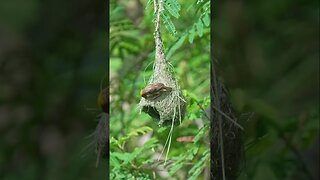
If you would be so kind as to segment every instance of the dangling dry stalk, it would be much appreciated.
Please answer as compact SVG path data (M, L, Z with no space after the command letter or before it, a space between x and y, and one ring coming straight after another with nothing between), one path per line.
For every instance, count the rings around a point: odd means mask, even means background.
M105 158L107 158L107 154L109 149L109 143L108 138L109 140L108 125L108 118L109 118L107 113L102 113L98 124L94 133L95 137L96 147L97 160L96 161L96 167L98 166L100 157Z
M155 44L155 59L153 67L153 74L149 80L147 88L153 86L158 85L162 83L166 88L170 90L158 97L150 99L142 97L139 104L140 109L144 112L150 115L153 119L157 121L159 126L166 125L171 125L170 131L162 152L159 158L161 157L167 145L168 145L168 149L166 154L165 163L167 158L170 148L173 129L174 125L179 123L183 120L186 109L186 102L182 94L179 86L173 72L172 66L167 62L165 57L163 43L161 38L160 27L160 16L163 9L163 4L162 0L154 0L154 11L156 15L155 22L155 30L154 34Z
M98 166L100 157L101 158L108 158L109 144L109 128L108 124L109 118L109 89L107 88L103 88L99 94L98 99L98 103L100 107L101 107L103 112L99 115L99 121L97 125L94 133L93 133L95 145L95 152L97 156L96 164L96 168Z
M98 167L101 158L106 159L108 160L109 156L108 157L109 149L109 127L108 125L109 121L109 117L108 113L104 113L99 114L98 121L98 123L94 132L86 137L90 139L90 143L87 144L81 151L81 153L83 157L87 155L88 151L92 152L93 151L95 152L96 156L96 165L94 166ZM107 165L109 164L108 162Z

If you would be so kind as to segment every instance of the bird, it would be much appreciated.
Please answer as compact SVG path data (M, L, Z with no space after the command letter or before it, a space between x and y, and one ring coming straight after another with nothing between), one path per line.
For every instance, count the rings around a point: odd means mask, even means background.
M109 95L108 88L104 88L104 89L100 91L98 98L98 106L102 108L103 112L108 113L109 113Z
M170 87L165 86L163 83L152 83L154 84L150 84L140 91L140 96L148 100L154 100L161 96L161 95L165 93L173 91L172 90L172 88Z

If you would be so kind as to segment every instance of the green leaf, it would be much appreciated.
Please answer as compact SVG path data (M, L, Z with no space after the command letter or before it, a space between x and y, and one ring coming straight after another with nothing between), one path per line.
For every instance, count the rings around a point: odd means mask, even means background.
M177 0L165 0L166 2L172 4L174 8L178 10L179 12L181 10L181 6Z
M196 180L197 178L201 173L206 165L206 161L210 158L210 150L206 150L202 155L203 155L201 159L192 167L188 173L189 175L188 180Z
M147 4L145 9L146 9L150 6L153 1L154 0L148 0Z
M171 35L176 36L177 33L174 25L172 21L171 20L170 16L168 16L166 12L168 11L165 10L162 14L161 12L161 17L167 30L168 30Z
M210 24L210 18L208 14L209 13L205 13L204 17L202 18L203 22L207 28Z
M110 156L114 156L113 157L118 159L124 162L122 163L124 164L128 164L134 159L134 155L130 153L126 153L114 152L110 152Z
M133 152L131 154L130 158L134 159L138 157L138 155L142 154L145 150L149 150L157 146L158 140L154 138L151 138L148 142L143 145L143 146L135 148Z
M145 126L140 128L139 128L132 131L127 134L126 136L122 137L118 140L118 144L122 144L123 143L127 140L134 136L138 136L139 134L143 135L147 133L148 132L152 132L153 130L153 129L147 126Z
M165 131L166 129L167 131L167 127L160 127L157 131L157 133L161 133Z
M180 155L176 161L172 166L170 166L169 174L172 175L178 171L178 170L182 168L185 163L188 162L193 159L197 152L198 152L199 148L199 146L197 145L195 146L194 146L186 152Z
M168 10L169 13L176 18L179 18L180 14L179 16L180 7L176 5L178 4L173 2L175 1L173 0L167 0L166 2L165 0L164 7L167 11Z
M196 23L197 33L199 37L202 37L203 33L203 24L201 20L200 20Z
M191 99L196 101L197 102L198 102L198 98L197 95L189 91L187 93L187 97L191 98Z
M194 25L189 32L189 40L188 38L189 42L189 43L193 43L193 42L195 35L195 30Z
M138 136L140 132L141 136L142 135L146 134L148 132L152 132L153 130L153 129L147 126L145 126L134 130L130 132L127 136L129 138L133 136Z
M170 49L167 54L167 59L171 59L170 58L175 51L180 48L185 40L185 39L187 35L187 33L184 33L176 42Z
M175 163L175 165L171 168L170 169L169 174L172 175L176 173L177 171L183 167L183 162L178 162L180 163Z
M189 119L193 120L198 118L196 114L192 113L191 115L190 113Z
M207 131L208 130L208 126L205 126L201 128L197 134L194 139L194 142L197 143L200 139L201 138L202 138Z
M186 155L184 159L187 160L192 160L198 151L199 149L199 145L197 144L195 144L192 148L188 150Z
M110 153L110 163L111 167L120 168L121 164L120 163L116 158L116 157L111 154L113 153Z

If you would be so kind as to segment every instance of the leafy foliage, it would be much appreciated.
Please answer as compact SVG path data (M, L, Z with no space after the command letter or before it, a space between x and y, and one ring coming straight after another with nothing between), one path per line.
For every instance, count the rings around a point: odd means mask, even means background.
M137 46L138 51L126 51L121 55L119 50L124 47L119 43L115 43L111 55L111 103L110 134L111 139L110 144L110 165L111 179L116 179L120 178L129 179L166 179L170 177L196 179L204 176L209 167L209 142L208 138L209 124L208 115L206 111L209 106L210 99L209 96L209 79L206 77L209 73L209 26L203 26L203 32L202 37L195 38L193 44L187 43L188 30L199 20L201 14L197 17L193 16L198 13L197 9L191 9L187 10L189 4L185 2L179 2L175 0L166 0L164 3L164 9L161 16L162 24L162 37L165 44L171 44L166 51L167 57L175 70L175 74L180 84L187 99L187 113L185 119L181 125L174 127L171 147L166 164L164 157L160 155L164 148L170 127L157 127L157 123L152 121L150 117L138 111L137 106L140 97L139 92L146 84L146 78L150 77L152 70L152 64L154 57L154 41L153 37L154 25L151 20L154 19L153 5L153 1L144 2L140 10L145 12L140 24L132 29L117 28L122 31L137 31L140 36L135 37L137 40L136 44L142 44L142 46ZM125 4L114 2L112 9L116 9L119 5L123 11L115 11L122 21L130 19L125 14L127 8ZM185 137L192 137L193 141L178 141L178 139ZM195 48L191 51L189 50L194 44L203 49ZM193 14L191 19L186 16ZM122 40L125 41L126 37L122 36ZM200 10L201 5L197 4Z
M170 48L167 54L167 58L169 59L174 52L182 46L186 38L188 37L188 39L189 43L193 43L194 39L196 36L197 34L200 38L202 37L204 33L209 34L210 34L210 1L198 1L197 3L198 7L197 5L198 8L196 12L200 12L201 13L199 19L195 21L193 25L185 30L176 41Z
M138 32L136 28L132 22L128 19L123 17L125 11L124 7L120 6L115 7L117 8L111 9L110 10L110 21L109 25L110 25L109 33L110 33L109 37L109 41L110 47L109 52L112 54L119 54L119 58L123 58L128 54L133 53L137 53L141 47L142 44L138 43L140 42L138 38L137 39Z
M163 10L161 13L161 20L162 20L164 25L171 35L176 36L177 34L177 32L173 22L172 23L171 16L172 16L176 18L179 18L180 16L181 5L179 4L177 0L164 0L163 3Z
M200 18L194 24L190 29L188 32L189 33L189 37L188 39L190 43L192 43L196 34L195 34L196 32L199 37L202 37L204 32L204 27L209 27L210 25L210 1L198 1L197 3L199 7L199 8L196 10L201 12ZM205 32L208 33L210 32Z

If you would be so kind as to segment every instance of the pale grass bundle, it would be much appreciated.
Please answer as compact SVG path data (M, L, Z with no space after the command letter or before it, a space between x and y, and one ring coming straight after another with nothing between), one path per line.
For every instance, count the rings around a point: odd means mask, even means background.
M153 66L153 74L149 80L148 84L159 83L163 83L165 86L173 88L171 89L173 90L164 97L153 100L149 100L142 97L139 104L140 109L144 112L148 114L157 121L159 125L174 124L181 123L185 113L186 106L186 102L182 94L179 86L173 72L173 68L170 63L166 60L163 48L163 45L160 32L160 16L161 6L162 2L158 3L158 7L155 0L155 12L157 12L156 21L155 36L154 34L156 48L154 65Z
M174 125L182 122L186 109L186 102L183 96L179 86L173 72L173 68L170 63L166 60L164 52L163 43L161 38L160 27L160 15L163 8L163 4L162 0L154 0L154 11L156 15L155 24L155 31L154 35L155 41L155 59L153 67L153 74L149 80L148 85L156 83L162 83L166 86L172 88L172 90L164 96L163 95L159 98L152 100L141 98L139 105L140 109L144 112L150 115L153 119L157 121L159 126L166 125L171 125L170 130L166 141L162 151L158 159L159 161L167 146L166 158L165 156L164 164L165 164L169 153L171 144Z

